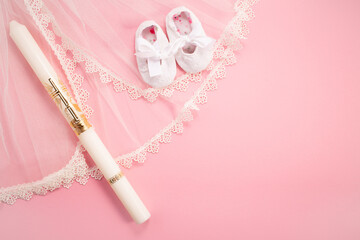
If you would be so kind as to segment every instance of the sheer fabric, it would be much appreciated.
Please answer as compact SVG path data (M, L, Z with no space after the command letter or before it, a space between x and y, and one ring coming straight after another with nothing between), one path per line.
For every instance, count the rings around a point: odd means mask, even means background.
M74 97L118 163L129 169L134 163L143 163L147 154L158 152L160 144L171 142L171 134L183 132L184 123L193 119L193 112L198 110L200 105L207 101L206 92L217 89L216 81L225 77L225 67L236 62L234 51L240 49L239 40L244 38L247 33L246 22L253 18L251 7L256 0L234 1L230 0L182 1L177 0L137 1L94 0L88 1L60 0L1 0L0 48L1 52L0 59L1 76L0 81L0 202L12 204L19 198L28 200L35 194L43 195L61 186L68 187L75 181L84 184L90 176L98 179L103 177L79 144L77 139L23 57L9 37L9 21L16 20L27 27L56 70L59 76L71 90ZM214 57L207 69L198 74L186 74L178 67L177 76L172 84L160 89L151 88L143 82L138 72L134 52L134 42L135 32L140 22L151 19L155 20L165 31L165 16L172 9L183 5L193 11L201 21L207 35L216 39Z

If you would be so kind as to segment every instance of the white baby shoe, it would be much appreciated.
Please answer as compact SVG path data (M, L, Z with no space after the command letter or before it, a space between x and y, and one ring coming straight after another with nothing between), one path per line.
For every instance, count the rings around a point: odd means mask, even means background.
M153 21L146 21L140 24L136 32L135 41L136 56L138 68L143 79L146 83L155 88L159 88L164 87L172 83L176 74L176 64L174 56L174 50L172 49L166 36L158 24Z
M198 18L188 9L184 7L179 7L172 10L166 17L166 25L168 37L173 49L177 49L175 57L178 64L183 70L189 73L196 73L205 69L212 59L214 48L215 39L211 38L206 35L202 26Z

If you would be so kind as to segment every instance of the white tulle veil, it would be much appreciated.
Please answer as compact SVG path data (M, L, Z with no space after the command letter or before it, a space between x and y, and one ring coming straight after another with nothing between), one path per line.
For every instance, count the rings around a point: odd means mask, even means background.
M184 126L194 118L194 114L202 104L207 103L207 92L217 89L217 80L225 77L225 67L236 62L235 54L240 48L240 42L247 34L246 23L254 17L251 8L255 0L234 1L230 0L183 1L175 0L136 1L94 0L0 0L1 15L0 22L0 138L0 202L11 204L18 199L30 199L33 194L43 195L61 186L68 187L75 181L84 184L90 176L100 179L102 175L86 154L73 133L12 41L9 37L9 21L16 20L28 28L79 104L118 163L128 168L135 164L144 162L147 154L158 152L161 144L170 142L173 134L182 133ZM134 53L134 37L137 27L143 20L154 19L165 31L165 16L171 9L183 5L192 10L200 19L207 34L217 40L213 61L204 72L189 75L178 68L176 80L170 86L160 89L151 88L142 81L137 69Z

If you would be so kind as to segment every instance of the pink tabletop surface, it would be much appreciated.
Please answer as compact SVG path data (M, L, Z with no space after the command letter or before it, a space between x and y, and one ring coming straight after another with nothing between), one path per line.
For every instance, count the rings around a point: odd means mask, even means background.
M360 239L360 77L360 2L355 0L335 1L296 1L274 0L260 2L255 8L256 17L250 25L251 32L238 56L238 64L228 68L227 78L219 82L219 90L209 93L209 103L202 108L194 121L188 124L185 133L180 137L174 137L172 143L162 146L159 154L151 155L144 164L125 171L128 177L152 213L151 219L143 225L135 225L105 181L90 180L85 187L75 183L70 189L61 188L44 197L36 196L30 201L18 200L14 206L0 205L0 240L21 239L210 239L294 240L298 239L353 240Z

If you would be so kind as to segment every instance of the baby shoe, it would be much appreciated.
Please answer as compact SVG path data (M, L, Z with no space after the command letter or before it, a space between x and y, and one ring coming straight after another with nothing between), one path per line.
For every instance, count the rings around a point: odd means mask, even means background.
M159 88L164 87L172 83L176 74L176 64L173 51L166 36L158 24L153 21L146 21L140 24L136 32L135 40L136 58L139 71L144 81L151 86L155 88Z
M172 10L166 17L166 27L168 36L173 49L177 49L175 57L178 64L183 70L189 73L196 73L205 69L212 59L214 48L215 39L208 37L205 32L198 18L188 9L184 7L179 7Z

